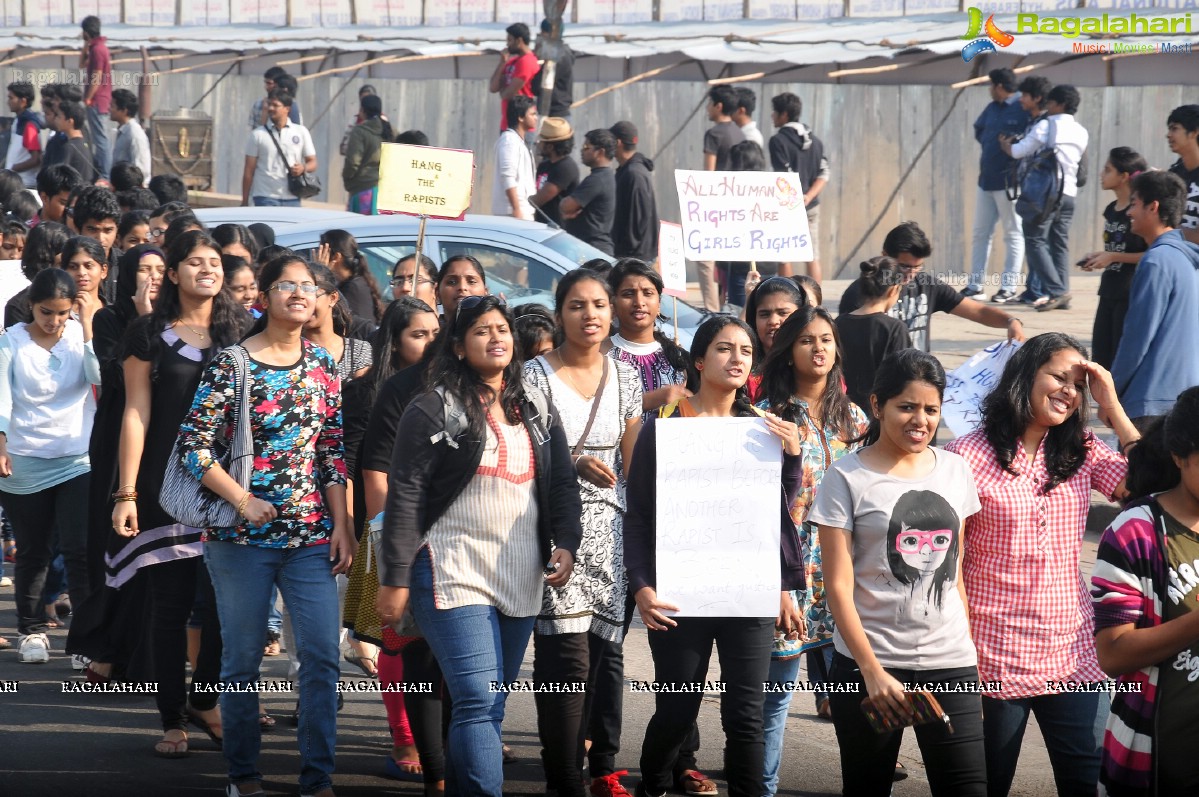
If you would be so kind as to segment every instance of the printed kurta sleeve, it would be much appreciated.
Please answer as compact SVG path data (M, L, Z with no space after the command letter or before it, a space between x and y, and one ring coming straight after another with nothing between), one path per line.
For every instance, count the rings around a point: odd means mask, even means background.
M807 519L809 523L828 526L852 531L854 523L854 503L851 489L847 480L835 464L833 467L826 471L817 491L815 501Z
M191 408L181 425L177 441L181 463L197 480L201 480L208 470L218 463L214 445L218 435L232 422L237 394L236 373L236 363L233 355L227 350L220 354L207 366L196 391Z

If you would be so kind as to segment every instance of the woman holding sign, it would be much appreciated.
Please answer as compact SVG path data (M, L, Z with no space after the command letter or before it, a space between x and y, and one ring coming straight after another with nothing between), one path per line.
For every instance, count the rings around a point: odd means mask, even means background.
M969 465L960 456L930 447L938 424L946 373L934 356L911 349L889 355L880 366L871 398L873 418L861 450L841 458L823 477L808 519L819 526L827 601L835 621L833 665L830 674L832 716L839 744L844 795L889 796L904 727L914 724L933 795L983 797L986 785L977 659L970 637L959 562L962 522L980 509ZM926 700L929 691L937 702L917 718L912 700Z
M707 319L696 332L690 352L698 378L697 394L667 406L646 424L635 447L628 479L628 511L625 522L625 560L630 586L642 619L649 630L656 677L655 712L646 730L640 764L643 778L637 794L657 797L671 788L675 754L689 735L699 712L703 691L661 690L704 682L714 642L717 646L725 688L721 698L722 723L726 733L725 762L731 797L761 797L764 750L763 731L763 683L767 677L774 627L779 626L789 632L804 623L789 593L804 586L797 536L788 510L799 488L801 443L797 425L752 408L745 394L745 385L751 371L755 346L749 326L731 316L719 315ZM768 429L783 441L782 482L779 489L781 581L777 617L671 617L679 608L659 599L656 590L657 442L656 425L670 418L730 418L762 416Z
M777 634L769 672L764 716L766 747L763 794L772 795L776 792L787 712L793 692L785 687L799 675L800 654L807 653L808 681L821 685L827 682L831 664L833 620L824 596L824 580L818 531L806 520L825 472L842 457L858 449L869 422L861 409L850 401L843 386L841 344L831 315L821 307L804 306L788 317L775 336L773 350L762 369L762 401L757 405L799 425L802 444L802 485L791 507L791 516L797 526L807 589L795 595L807 626L789 635ZM831 720L830 700L827 692L815 692L818 716Z
M453 702L447 744L446 794L501 795L503 784L501 730L506 692L495 684L515 681L542 600L543 586L562 587L569 582L581 535L579 491L561 422L541 392L522 381L508 308L497 296L467 297L457 303L439 348L430 365L429 383L439 387L414 398L400 420L391 467L378 566L380 585L376 605L382 622L391 626L402 618L411 594L411 610L440 666Z
M1107 679L1097 660L1092 602L1078 566L1093 489L1112 500L1124 497L1127 461L1088 429L1087 385L1100 409L1100 417L1116 431L1123 450L1140 436L1121 407L1109 371L1089 360L1077 340L1060 333L1046 333L1029 339L1009 360L998 383L982 402L982 426L945 446L964 457L971 467L983 509L966 523L964 577L981 680L1001 684L1001 691L987 694L982 702L988 779L991 795L1006 795L1014 778L1022 740L1030 712L1037 716L1060 792L1093 794L1098 783L1104 732L1110 702L1106 691L1096 691Z
M538 692L535 696L548 787L562 797L583 797L582 764L584 735L592 741L588 754L592 793L601 797L624 794L614 762L619 751L624 683L623 642L628 623L627 584L623 553L623 470L627 467L642 415L642 387L637 372L629 365L602 355L612 318L611 289L603 277L588 269L576 269L562 278L555 292L556 320L564 338L562 346L525 364L525 379L548 396L562 421L581 489L583 533L571 582L562 587L545 587L535 635L534 681L538 683L586 683L587 693Z

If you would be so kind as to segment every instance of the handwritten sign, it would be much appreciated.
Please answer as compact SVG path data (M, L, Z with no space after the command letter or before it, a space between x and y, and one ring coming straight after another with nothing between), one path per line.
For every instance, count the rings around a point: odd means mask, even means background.
M719 172L675 170L675 178L680 204L686 258L698 261L784 261L805 262L813 260L813 249L800 181L796 174L788 172Z
M428 216L432 218L461 219L470 205L474 172L474 156L472 151L399 144L383 144L380 161L380 178L377 205L380 212Z
M659 268L664 284L664 293L671 296L685 298L687 293L686 260L683 250L683 228L677 224L661 221L659 236Z
M948 375L942 406L942 421L957 436L968 434L976 428L981 421L981 402L997 384L1007 362L1021 344L1013 340L993 344L974 355Z
M657 425L657 462L656 557L657 593L662 600L680 606L679 616L710 617L764 617L778 615L780 582L779 550L782 452L781 443L760 418L690 418L668 420Z

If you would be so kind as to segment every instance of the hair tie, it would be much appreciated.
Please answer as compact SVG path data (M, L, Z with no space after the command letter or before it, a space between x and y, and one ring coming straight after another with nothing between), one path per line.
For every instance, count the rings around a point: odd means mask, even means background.
M1130 176L1130 179L1134 179L1139 175L1145 172L1141 171L1143 170L1138 170L1133 172L1132 172Z

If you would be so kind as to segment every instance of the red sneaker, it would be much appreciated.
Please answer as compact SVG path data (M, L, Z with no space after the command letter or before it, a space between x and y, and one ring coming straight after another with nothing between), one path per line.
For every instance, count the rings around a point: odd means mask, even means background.
M620 782L620 776L627 775L627 770L621 770L608 775L596 777L591 780L590 791L593 797L633 797Z

